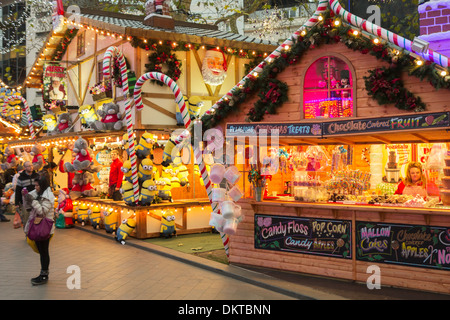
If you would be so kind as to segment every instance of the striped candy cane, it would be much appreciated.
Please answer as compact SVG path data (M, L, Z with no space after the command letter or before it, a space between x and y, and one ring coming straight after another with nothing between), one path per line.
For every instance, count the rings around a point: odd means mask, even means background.
M122 81L122 89L125 100L125 117L126 121L128 138L129 146L129 153L131 165L132 173L132 180L134 196L134 201L137 203L139 200L139 186L138 182L137 159L135 151L135 141L133 132L132 111L132 99L128 97L129 90L128 81L128 71L126 65L125 59L121 51L116 47L112 46L107 49L104 55L103 62L103 74L106 80L111 77L111 61L113 57L119 59Z
M134 96L136 108L140 111L143 107L142 102L141 91L142 85L148 80L157 80L164 83L171 89L175 96L175 101L178 105L186 128L187 129L191 126L191 119L181 91L175 81L169 77L159 72L150 72L143 75L137 80L134 91ZM209 198L215 212L217 211L217 204L211 202L212 187L206 167L202 157L202 152L198 148L194 148L194 155L196 163L199 167L200 172ZM182 134L177 137L174 142L177 145L181 144L185 139L190 139L190 131L186 129ZM221 236L227 256L228 256L229 252L228 244L229 240L226 234L221 233Z
M424 52L415 52L412 48L413 42L372 23L353 14L344 9L339 2L339 0L329 0L331 10L337 15L341 16L343 20L373 35L380 37L385 40L389 41L400 47L416 54L428 61L433 62L445 68L449 66L448 57L442 55L430 49Z
M11 96L5 97L4 102L3 109L4 107L4 113L6 112L6 108L10 100L18 99L22 101L24 105L24 109L28 122L29 129L31 138L33 141L36 137L33 125L32 124L32 119L29 105L24 97L15 95Z

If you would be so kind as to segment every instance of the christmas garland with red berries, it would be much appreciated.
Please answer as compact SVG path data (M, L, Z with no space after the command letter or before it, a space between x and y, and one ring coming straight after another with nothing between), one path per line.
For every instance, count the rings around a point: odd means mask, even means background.
M149 56L149 63L145 64L146 72L159 72L163 73L175 81L179 80L181 73L181 67L182 63L172 51L169 47L161 46L155 47L155 52ZM149 80L153 83L155 83L163 87L165 84L159 81L155 80ZM167 70L163 70L163 66L167 66Z

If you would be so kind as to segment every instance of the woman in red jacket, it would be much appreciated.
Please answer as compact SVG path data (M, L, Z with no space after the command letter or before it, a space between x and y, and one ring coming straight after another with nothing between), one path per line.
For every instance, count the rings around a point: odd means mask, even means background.
M400 182L395 193L395 194L412 195L414 196L419 195L423 198L427 198L426 183L426 178L423 172L422 165L418 162L409 162L406 172L406 178Z

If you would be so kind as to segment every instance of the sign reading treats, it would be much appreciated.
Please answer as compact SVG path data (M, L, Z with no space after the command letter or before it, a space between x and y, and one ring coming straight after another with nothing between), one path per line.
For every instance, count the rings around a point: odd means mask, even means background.
M356 222L356 259L376 263L386 263L446 270L450 270L450 227L439 227L391 224L371 222Z
M307 123L250 123L232 124L234 123L227 124L227 131L226 133L227 137L251 136L266 135L273 135L275 134L274 130L278 130L278 135L284 137L321 137L322 133L322 125L318 123L305 122Z
M290 252L311 254L332 257L350 259L352 254L351 233L352 226L351 221L345 220L335 220L266 215L255 214L255 248L269 250Z
M382 117L367 119L357 119L353 118L348 120L329 122L323 122L323 132L324 136L331 135L338 135L360 133L382 132L397 131L435 128L446 127L450 126L449 117L449 112L439 112L441 113L419 114L415 114L387 117Z

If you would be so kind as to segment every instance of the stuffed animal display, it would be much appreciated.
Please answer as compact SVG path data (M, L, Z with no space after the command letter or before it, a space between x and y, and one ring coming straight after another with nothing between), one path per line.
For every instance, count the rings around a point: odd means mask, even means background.
M175 216L171 210L164 212L161 218L161 222L160 235L161 237L170 238L173 236L171 235L176 235Z
M43 157L42 153L43 153L45 149L42 145L36 144L32 147L30 154L33 156L32 162L33 170L38 171L39 171L44 167L45 163L44 157Z
M47 114L42 117L42 118L44 125L43 129L46 130L48 136L49 135L53 135L57 133L57 119L55 115L51 114Z
M97 120L98 122L98 116L93 106L89 105L84 105L79 108L78 113L80 117L81 124L83 128L92 129L93 129L93 125Z
M123 220L117 231L115 239L124 246L125 242L126 244L125 239L132 233L136 226L136 222L133 218L129 218L124 220Z
M71 132L73 131L72 122L70 115L71 114L64 112L66 113L61 113L58 117L57 123L56 126L56 132L60 134L64 133Z
M91 125L94 130L100 130L98 131L107 130L120 130L125 126L122 120L122 114L121 116L119 105L115 103L111 102L112 103L105 103L97 112L101 119L100 121L96 121Z
M1 164L1 168L4 170L10 169L12 168L16 168L18 164L18 159L16 155L15 156L15 152L14 148L12 148L8 146L9 147L6 147L4 152L6 157L6 162Z

